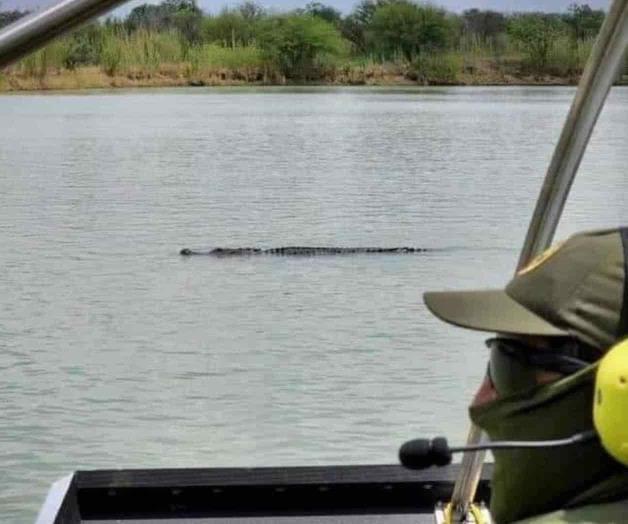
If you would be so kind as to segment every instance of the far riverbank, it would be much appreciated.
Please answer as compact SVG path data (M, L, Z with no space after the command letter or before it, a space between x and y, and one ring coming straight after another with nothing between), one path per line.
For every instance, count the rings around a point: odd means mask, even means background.
M51 90L129 87L223 86L261 85L406 86L574 85L578 82L604 18L604 12L574 3L565 13L502 13L472 9L458 15L432 5L403 0L388 2L362 1L346 16L318 2L310 2L305 8L283 13L266 10L251 1L213 15L203 12L193 0L169 0L156 4L138 6L124 19L112 19L90 25L59 39L0 73L0 91ZM0 11L0 26L27 13ZM628 75L628 61L622 74Z
M547 86L576 85L580 75L563 76L530 74L512 69L497 68L485 64L482 68L464 70L445 76L436 74L424 76L400 64L377 64L348 66L327 72L314 81L310 80L299 81L272 74L262 68L244 68L238 69L220 68L208 69L191 74L186 64L165 64L153 71L135 69L111 75L96 66L81 67L74 69L58 69L48 70L43 74L34 74L18 68L0 73L0 92L63 90L159 87L224 86L322 85L337 86L410 86L414 85L453 86L496 86L500 85L523 86ZM623 76L617 83L628 84L628 76Z

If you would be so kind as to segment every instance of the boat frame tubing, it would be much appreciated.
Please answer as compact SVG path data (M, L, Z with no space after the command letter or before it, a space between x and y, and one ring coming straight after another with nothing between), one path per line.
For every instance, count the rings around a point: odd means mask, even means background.
M628 0L614 0L605 19L582 76L577 91L545 177L529 227L516 270L523 267L549 246L552 240L574 179L592 133L612 85L616 78L628 45ZM462 466L453 492L454 522L460 521L466 516L470 503L474 497L486 452L470 452L463 455ZM473 445L482 441L482 431L472 423L466 444Z
M101 15L126 2L128 0L64 0L58 3L17 21L0 32L0 68L4 67L33 51L43 46L55 38L73 29L97 16Z

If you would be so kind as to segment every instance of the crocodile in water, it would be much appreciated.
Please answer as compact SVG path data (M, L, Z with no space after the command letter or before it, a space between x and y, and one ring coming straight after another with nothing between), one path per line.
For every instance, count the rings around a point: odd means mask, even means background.
M380 247L319 247L297 246L286 246L284 247L270 248L266 249L245 247L241 248L224 248L220 247L212 249L208 251L198 251L186 248L181 250L180 254L184 256L201 255L219 257L265 255L286 256L309 256L332 255L365 254L403 254L420 253L430 251L426 248L404 247L394 247L390 248Z

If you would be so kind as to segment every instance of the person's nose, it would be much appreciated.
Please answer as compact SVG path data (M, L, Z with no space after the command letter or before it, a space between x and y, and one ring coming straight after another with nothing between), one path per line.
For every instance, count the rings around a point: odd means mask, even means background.
M471 406L477 406L485 404L496 400L498 396L497 392L488 376L486 375L483 380L472 401Z

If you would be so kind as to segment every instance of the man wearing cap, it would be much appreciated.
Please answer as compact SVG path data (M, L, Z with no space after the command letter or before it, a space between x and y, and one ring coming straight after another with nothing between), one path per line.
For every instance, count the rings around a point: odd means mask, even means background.
M456 326L499 334L487 341L491 354L487 374L470 408L470 418L494 440L547 440L567 437L593 428L592 416L596 363L613 344L628 335L628 228L577 234L546 251L518 273L503 290L429 292L424 295L426 306L441 319ZM628 522L628 469L608 455L597 439L576 446L557 448L494 450L495 463L492 482L491 513L498 524L530 519L525 522ZM628 414L616 424L628 424Z

